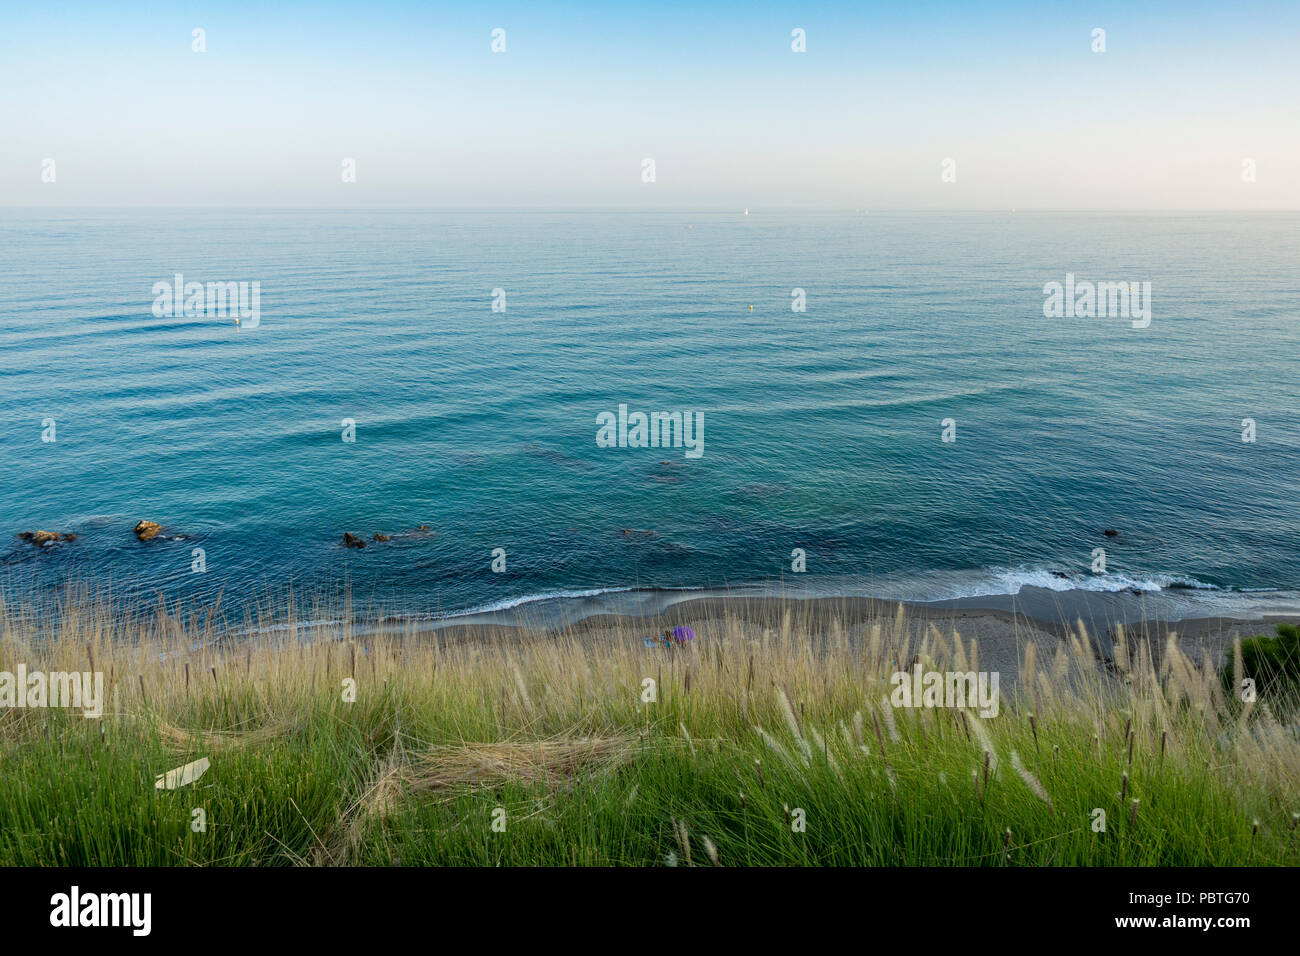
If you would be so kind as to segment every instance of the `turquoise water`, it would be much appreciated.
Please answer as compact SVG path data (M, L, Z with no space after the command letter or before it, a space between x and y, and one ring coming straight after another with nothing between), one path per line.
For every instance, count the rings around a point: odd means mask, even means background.
M1191 588L1214 594L1300 588L1299 215L911 214L610 214L7 209L0 213L0 504L6 535L37 528L77 533L77 541L38 549L14 540L3 554L8 584L51 589L70 579L232 607L279 586L349 587L356 599L419 615L509 604L532 596L629 588L799 585L810 590L930 599L1014 591L1025 583L1106 590ZM1044 318L1044 285L1068 274L1094 281L1151 282L1152 321L1139 330L1126 318ZM703 455L690 459L683 448L598 448L597 415L619 408L702 413ZM154 286L180 272L189 280L260 282L260 324L219 317L153 315ZM143 517L167 526L160 540L137 543L130 528ZM393 535L362 550L341 547L343 532ZM1107 575L1090 573L1095 547L1106 548ZM805 549L807 573L791 573L792 549ZM806 290L807 312L791 311L793 288ZM1257 442L1242 442L1243 418L1256 420ZM957 441L940 440L945 418L956 420ZM356 420L355 443L342 441L343 419ZM506 572L492 572L495 548L505 549ZM192 571L193 549L203 548L207 570ZM505 289L505 311L493 311L493 289ZM42 441L45 419L55 420L55 442Z

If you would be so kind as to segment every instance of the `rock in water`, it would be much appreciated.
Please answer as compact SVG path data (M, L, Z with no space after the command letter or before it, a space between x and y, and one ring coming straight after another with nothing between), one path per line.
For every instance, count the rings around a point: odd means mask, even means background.
M26 542L38 547L58 542L73 541L77 535L39 530L18 533L17 537Z
M381 533L374 533L373 540L377 542L386 542L391 540L391 536Z
M133 529L134 533L140 541L147 541L153 538L162 530L162 526L156 522L148 520L141 520Z
M361 538L349 532L345 532L343 539L343 543L345 547L354 548L365 548L366 542Z
M1104 530L1104 535L1108 537L1114 537L1118 536L1118 530L1109 528Z

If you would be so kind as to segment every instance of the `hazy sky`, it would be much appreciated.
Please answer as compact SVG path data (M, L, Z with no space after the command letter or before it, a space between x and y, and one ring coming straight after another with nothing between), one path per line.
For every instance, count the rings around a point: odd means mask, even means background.
M570 208L1133 209L1300 209L1300 2L944 3L549 3L324 3L123 4L45 2L0 8L0 205L442 206ZM806 30L806 53L791 52L794 28ZM356 162L356 183L341 182L344 157ZM505 29L506 52L491 52L493 29ZM1093 28L1105 29L1106 53L1093 53ZM192 51L194 28L206 30L206 53ZM654 158L656 182L641 181L644 158ZM942 162L955 159L956 182L942 182ZM54 159L54 182L41 181L46 159ZM1247 159L1254 161L1256 182L1242 182Z

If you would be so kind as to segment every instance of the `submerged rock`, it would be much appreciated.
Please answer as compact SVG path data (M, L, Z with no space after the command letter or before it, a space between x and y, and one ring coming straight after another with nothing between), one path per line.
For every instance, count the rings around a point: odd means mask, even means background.
M1116 529L1109 528L1104 530L1104 535L1108 537L1117 537L1119 533Z
M63 533L40 530L20 532L16 537L35 546L40 547L50 544L75 540L76 535L71 533Z
M162 530L162 526L156 522L146 519L138 522L133 531L139 541L147 541L155 537Z
M354 548L366 548L366 542L361 538L349 532L345 532L343 536L343 543L345 547Z
M373 536L373 540L377 542L386 542L391 540L391 536L381 533L375 533Z

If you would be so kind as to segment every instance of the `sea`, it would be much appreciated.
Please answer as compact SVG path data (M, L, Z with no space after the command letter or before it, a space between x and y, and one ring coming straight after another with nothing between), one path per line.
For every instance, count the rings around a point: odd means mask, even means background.
M367 620L453 621L506 612L569 615L654 608L698 594L866 595L926 602L1014 595L1023 588L1142 595L1172 617L1255 614L1300 607L1300 214L937 213L753 210L699 212L5 208L0 213L0 579L10 601L82 588L120 598L248 616L290 593ZM37 529L76 535L39 548L15 535ZM132 534L144 518L164 527L150 542ZM1051 308L1053 282L1069 295L1068 309ZM636 423L655 412L653 445ZM1100 307L1082 302L1087 287L1102 288Z

